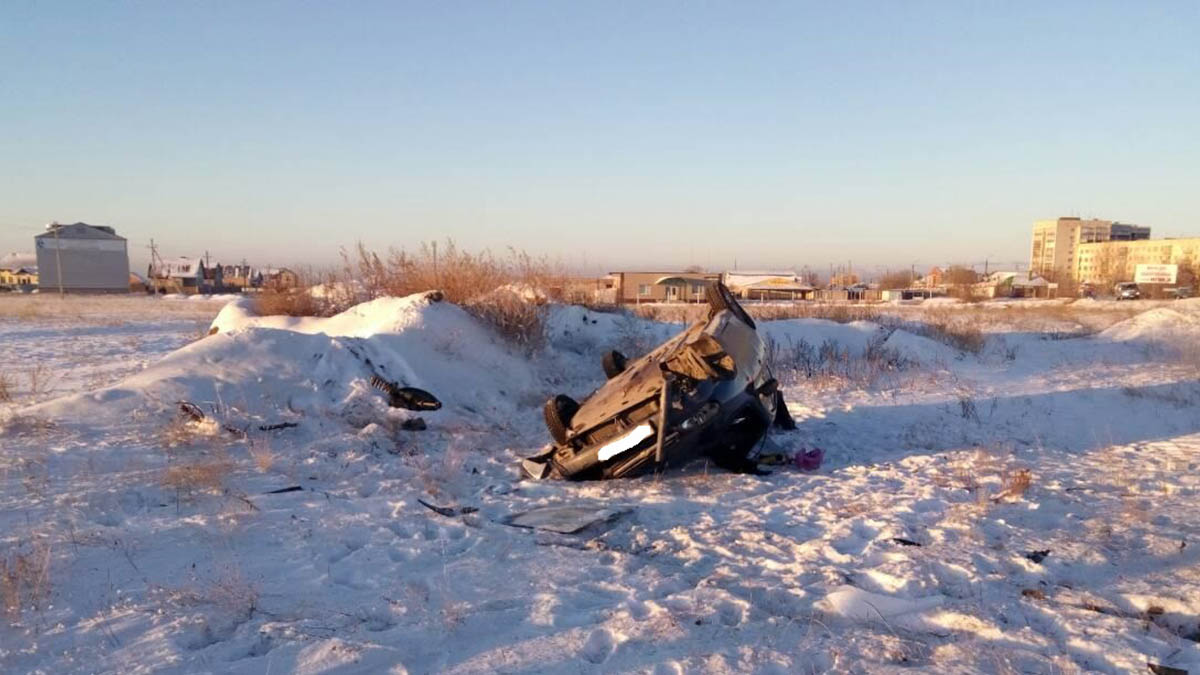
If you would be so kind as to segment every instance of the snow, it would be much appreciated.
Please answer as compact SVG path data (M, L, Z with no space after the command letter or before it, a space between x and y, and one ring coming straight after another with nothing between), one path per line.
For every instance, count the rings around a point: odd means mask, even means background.
M583 397L602 382L600 354L614 346L633 356L675 333L681 326L572 306L547 309L548 346L531 356L515 349L453 304L419 296L378 299L329 318L259 317L245 302L0 298L0 377L12 372L16 400L0 407L0 554L21 599L0 635L0 670L7 672L876 672L912 666L935 672L1137 672L1150 663L1200 669L1200 508L1200 381L1200 361L1156 345L1200 342L1198 303L992 303L898 307L903 324L802 319L759 322L775 345L836 345L852 360L879 344L904 356L903 367L884 378L809 377L785 359L775 365L798 430L771 434L764 452L823 448L826 462L814 473L783 467L766 477L727 474L701 461L657 477L598 484L519 481L515 463L547 442L540 406L554 392ZM404 429L413 412L390 410L369 382L372 373L435 393L446 405L423 416L427 431ZM575 534L510 527L515 514L560 507L601 517ZM984 330L989 342L978 354L960 352L920 326L945 321L947 312ZM47 390L29 392L29 367L61 374ZM181 420L180 399L200 405L203 422ZM418 502L478 511L446 517Z

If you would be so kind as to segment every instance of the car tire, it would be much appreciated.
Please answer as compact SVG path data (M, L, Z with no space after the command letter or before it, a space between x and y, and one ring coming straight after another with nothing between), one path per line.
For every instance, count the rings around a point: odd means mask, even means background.
M709 304L715 311L728 310L752 329L757 329L754 321L734 297L731 291L722 283L716 282L706 288L706 297Z
M611 379L624 372L627 366L627 358L621 352L614 350L610 350L603 355L602 360L602 366L607 379Z
M546 425L555 443L561 445L566 443L569 429L572 419L579 408L579 404L569 396L559 394L549 399L544 406L544 416Z

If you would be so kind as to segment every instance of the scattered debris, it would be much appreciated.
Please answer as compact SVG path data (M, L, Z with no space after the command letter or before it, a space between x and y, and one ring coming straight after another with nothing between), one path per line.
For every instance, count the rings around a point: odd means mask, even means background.
M431 504L421 499L417 499L419 503L429 509L441 515L448 517L454 517L460 515L464 515L477 512L478 508L473 506L451 507L442 507Z
M298 485L290 486L269 491L263 494L280 494L299 491L302 491L304 487Z
M611 522L633 509L622 507L556 506L549 506L534 509L509 516L500 521L510 526L554 532L561 534L573 534L596 524Z
M419 417L405 419L400 425L401 429L413 431L419 431L426 430L427 426L423 418Z
M441 408L442 404L434 395L422 389L411 387L403 387L378 375L373 375L370 380L371 385L388 395L388 403L390 407L418 411L433 411Z
M1038 550L1027 553L1024 557L1040 565L1046 557L1052 552L1048 549L1044 550Z
M893 537L892 540L894 542L906 546L915 546L919 547L923 545L921 543L912 540L900 537Z
M820 448L812 448L796 454L794 460L795 465L802 470L809 471L813 471L819 469L823 461L824 455L824 451Z
M1043 590L1031 588L1022 589L1022 596L1038 600L1045 600L1046 596Z
M189 401L177 401L182 416L192 422L197 423L205 421L208 417L197 404ZM278 423L259 425L257 430L264 431L271 431L299 427L299 422L281 422ZM245 429L240 429L228 424L221 424L221 429L240 438L247 438L249 426Z

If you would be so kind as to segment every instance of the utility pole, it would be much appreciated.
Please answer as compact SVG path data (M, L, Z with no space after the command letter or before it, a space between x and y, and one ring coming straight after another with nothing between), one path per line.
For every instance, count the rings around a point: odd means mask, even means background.
M61 251L59 232L60 226L57 222L53 222L51 226L53 230L55 238L55 246L56 264L57 280L60 299L65 299L65 295L62 278Z

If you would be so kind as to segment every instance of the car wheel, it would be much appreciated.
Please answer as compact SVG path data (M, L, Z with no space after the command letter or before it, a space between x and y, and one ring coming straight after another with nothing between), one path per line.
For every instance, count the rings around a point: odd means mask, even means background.
M607 378L611 379L625 371L627 364L627 358L621 352L614 350L610 350L602 357L602 366Z
M544 407L544 416L546 425L554 441L561 446L566 442L569 428L573 417L579 409L579 404L569 396L559 394L548 400Z
M756 328L755 322L738 302L729 289L722 283L716 282L706 288L706 297L709 304L715 311L729 310L752 329Z

